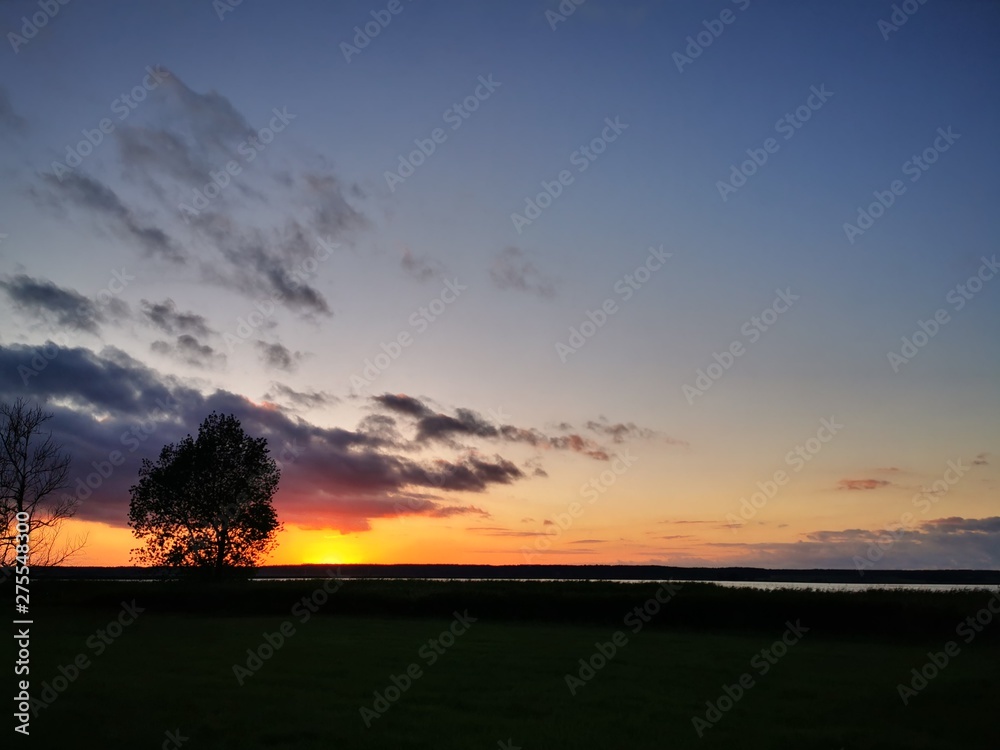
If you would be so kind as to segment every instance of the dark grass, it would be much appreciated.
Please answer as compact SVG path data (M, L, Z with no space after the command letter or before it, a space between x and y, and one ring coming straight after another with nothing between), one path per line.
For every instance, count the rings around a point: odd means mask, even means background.
M366 581L348 582L307 623L290 613L295 602L315 590L316 582L203 585L41 582L33 587L33 691L82 651L93 663L32 723L31 747L161 747L167 730L181 729L189 748L495 748L510 737L522 748L802 747L807 748L994 748L998 738L994 711L1000 700L1000 622L991 623L968 645L956 637L955 625L985 606L988 593L873 592L869 594L746 591L688 584L636 635L621 620L656 590L656 584ZM906 707L895 686L949 639L960 640L961 654ZM747 671L758 683L700 740L690 719ZM563 679L616 630L625 631L629 643L573 697ZM231 668L287 619L297 631L241 688ZM415 661L424 674L367 730L358 711ZM785 619L799 620L812 630L762 677L749 660L782 635ZM133 599L147 610L99 657L86 640L118 613L120 601ZM447 627L456 608L480 619L432 666L419 653L420 646Z

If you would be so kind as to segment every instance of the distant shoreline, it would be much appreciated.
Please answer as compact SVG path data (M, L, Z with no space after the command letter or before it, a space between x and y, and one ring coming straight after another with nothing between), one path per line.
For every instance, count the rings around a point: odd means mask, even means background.
M505 580L512 579L621 580L648 581L672 580L776 583L911 584L1000 585L1000 570L866 570L862 576L855 569L778 569L739 567L683 567L640 565L524 565L372 564L266 566L257 569L255 577L259 579L292 578L320 578L335 575L348 578ZM71 580L88 579L137 579L163 577L169 574L169 570L160 568L81 566L67 566L55 568L34 568L31 573L37 578Z

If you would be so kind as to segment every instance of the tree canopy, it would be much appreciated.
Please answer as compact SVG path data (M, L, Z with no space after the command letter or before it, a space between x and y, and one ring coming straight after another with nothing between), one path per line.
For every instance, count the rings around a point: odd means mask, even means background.
M159 566L209 568L217 572L227 569L258 566L276 546L275 535L281 528L272 501L281 474L267 447L266 439L247 436L236 416L211 413L199 427L197 439L189 435L178 443L164 445L156 463L144 458L139 474L139 482L131 487L129 522L133 534L145 544L133 551L133 557L141 564Z

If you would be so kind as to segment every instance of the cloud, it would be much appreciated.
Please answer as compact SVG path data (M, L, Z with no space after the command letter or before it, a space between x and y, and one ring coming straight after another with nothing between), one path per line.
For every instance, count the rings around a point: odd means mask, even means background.
M271 401L283 400L295 406L306 408L319 408L328 406L338 403L340 399L324 391L298 391L282 383L272 381L269 391L262 397L266 400Z
M153 177L153 173L162 172L180 183L200 188L206 181L206 177L215 167L204 153L200 153L178 134L160 128L135 125L131 126L120 126L116 132L120 158L125 165L127 174L139 178L159 196L165 198L165 192Z
M419 400L404 394L385 394L370 397L372 401L390 411L413 418L416 431L415 443L428 443L437 442L455 447L455 438L478 438L510 443L522 443L540 449L565 450L582 454L594 459L605 461L609 459L609 452L596 442L577 434L549 436L534 428L523 428L507 424L496 424L474 411L466 408L456 408L453 415L437 412ZM536 475L544 476L544 470L539 474L536 467L530 466Z
M346 184L328 167L325 158L314 154L307 169L292 163L277 169L270 165L286 151L253 149L257 132L228 98L217 92L197 93L168 70L165 79L132 121L117 128L114 133L125 178L145 188L123 197L98 179L74 171L61 176L42 175L42 185L29 191L37 202L63 214L68 204L85 211L124 240L137 246L144 254L177 262L188 260L205 282L237 291L256 303L265 297L304 316L332 316L330 305L313 280L318 266L343 237L372 226L366 216L351 202L366 197L358 185ZM207 204L200 191L214 181L213 174L225 173L227 181ZM231 163L241 170L235 175L225 168ZM183 331L204 338L203 332Z
M114 190L97 180L77 172L69 172L60 179L49 173L40 175L47 190L32 188L28 191L39 204L62 214L67 202L107 220L115 233L125 241L137 243L146 255L159 257L177 263L182 262L185 256L164 231L154 226L142 224L131 209L127 208Z
M988 458L990 454L985 452L979 454L972 460L972 465L990 465Z
M501 527L466 527L466 530L490 536L507 537L516 537L520 538L535 537L552 536L552 534L545 532L523 531L509 529Z
M20 274L0 280L0 286L15 307L23 312L46 320L60 327L97 334L99 329L99 324L106 322L107 317L102 307L74 290L60 287L49 281ZM122 313L128 309L121 300L113 300L115 312Z
M261 361L273 368L288 372L294 371L305 355L298 351L293 352L280 343L268 343L257 339L255 346L259 352Z
M178 312L177 307L172 299L168 298L160 302L151 302L147 300L142 300L142 313L150 323L165 333L174 334L185 333L206 338L214 333L203 316L190 312Z
M609 423L603 416L599 421L591 420L585 423L586 428L597 433L610 437L614 443L620 444L628 439L659 440L673 445L688 446L689 442L669 437L658 431L647 428L640 427L631 422L625 423Z
M301 176L302 193L304 194L305 207L310 216L312 225L315 231L322 235L331 235L336 237L348 232L369 227L369 220L348 202L344 193L344 184L328 170L323 172L308 172ZM351 192L360 197L362 193L357 186L352 186Z
M922 524L923 528L944 534L957 534L962 535L969 533L1000 534L1000 517L991 517L980 519L968 519L961 517L949 517L929 520Z
M433 414L432 410L417 399L403 394L392 394L387 393L371 397L375 402L391 410L399 413L417 417L422 417L428 415Z
M142 312L148 322L167 334L190 334L197 337L206 338L215 332L209 328L205 317L191 312L178 312L175 304L172 299L167 298L163 302L152 303L145 299L141 300Z
M553 282L547 277L540 273L533 263L527 259L523 251L519 247L508 246L498 253L490 270L490 278L499 289L520 291L534 294L542 298L552 298L555 294L555 287Z
M161 340L154 341L151 345L151 350L160 354L172 357L186 364L203 368L209 368L224 365L226 361L226 355L215 350L212 346L200 343L197 338L189 334L183 334L178 336L174 344Z
M6 130L17 133L22 132L26 129L26 120L15 112L6 90L3 86L0 86L0 130Z
M843 479L838 482L837 488L843 490L855 491L872 490L878 489L893 484L889 481L885 480L866 478L868 479Z
M206 279L219 285L235 289L257 302L262 296L278 299L284 305L305 314L331 317L332 313L326 298L310 281L313 274L305 272L305 263L311 259L316 262L318 242L308 240L304 229L294 221L279 229L265 229L246 227L220 213L204 213L191 221L191 225L227 262L222 269L206 264L202 269Z
M815 568L884 569L995 569L1000 566L1000 517L973 519L951 517L924 521L910 528L825 530L812 532L793 543L711 543L705 546L728 553L724 563L770 567Z
M400 266L407 275L416 280L421 282L428 281L442 273L439 265L423 257L414 256L410 249L406 246L400 261Z
M143 458L155 460L162 446L191 433L211 411L236 414L249 434L266 437L273 456L282 462L282 478L275 504L283 521L310 528L336 528L346 532L368 529L371 518L417 515L446 518L454 515L487 516L489 511L466 502L449 502L425 495L427 490L440 494L485 492L493 486L511 484L525 476L510 459L465 451L422 461L410 458L363 431L320 427L265 404L260 406L239 395L219 390L206 395L154 370L112 346L97 353L84 348L68 348L49 342L46 349L54 352L43 371L31 378L32 392L55 415L51 423L54 437L73 456L70 491L81 495L80 518L125 526L129 494ZM8 400L25 391L19 368L30 367L36 348L18 344L0 347L0 400ZM87 486L87 478L116 452L121 455L110 475Z

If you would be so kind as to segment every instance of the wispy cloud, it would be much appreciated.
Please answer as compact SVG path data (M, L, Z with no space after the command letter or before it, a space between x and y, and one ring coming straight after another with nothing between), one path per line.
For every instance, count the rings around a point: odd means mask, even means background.
M496 256L490 270L490 277L495 286L501 289L519 291L533 294L545 299L555 296L555 284L550 278L539 271L532 261L528 259L523 250L517 247L509 246L500 251Z
M838 489L852 491L862 491L879 489L891 485L891 481L871 478L855 479L848 478L840 480L837 485Z

